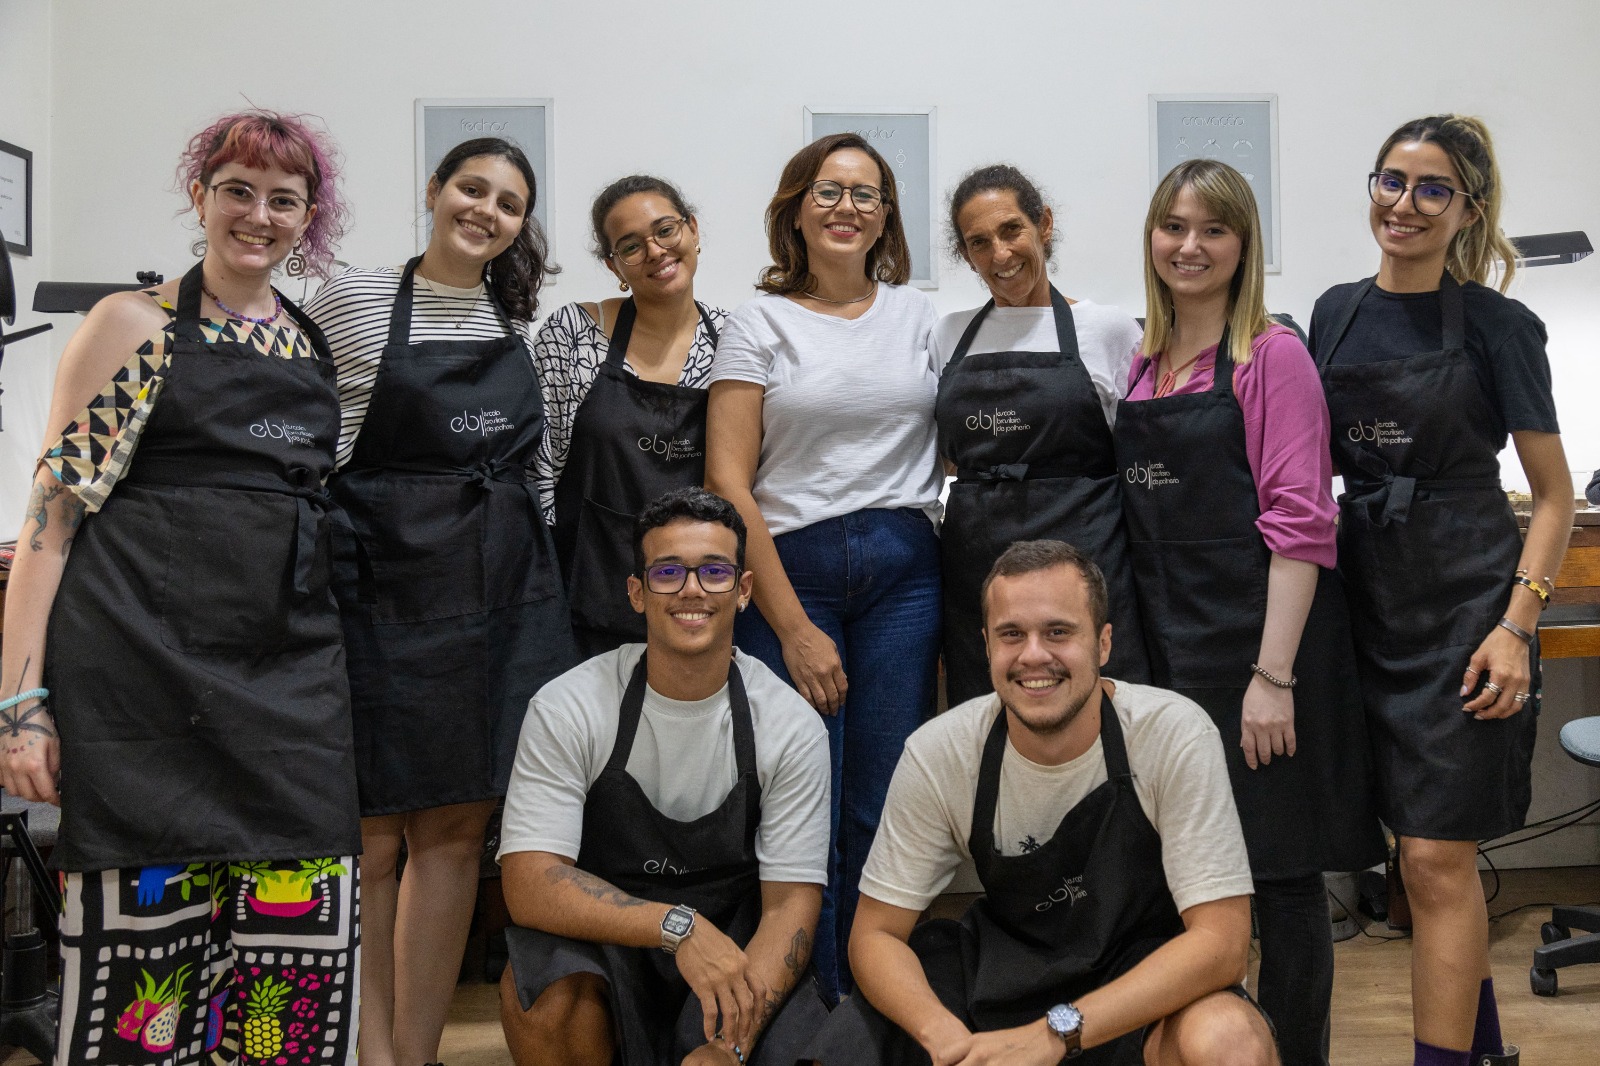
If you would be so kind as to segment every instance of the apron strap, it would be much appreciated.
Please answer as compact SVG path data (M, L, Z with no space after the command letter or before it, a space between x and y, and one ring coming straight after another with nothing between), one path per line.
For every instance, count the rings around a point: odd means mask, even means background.
M1210 392L1222 394L1231 394L1235 367L1230 348L1231 334L1231 323L1225 326L1222 336L1218 343L1213 362L1213 381Z
M1450 273L1446 271L1441 280L1440 291L1442 350L1452 351L1465 350L1465 319L1460 285Z
M408 346L414 298L413 278L423 256L418 255L407 262L401 274L399 285L391 313L387 345Z
M183 277L179 286L174 333L174 339L204 343L204 337L199 325L203 282L203 258L195 264Z
M967 354L982 323L995 306L995 302L992 297L979 309L962 334L952 354L945 367L946 370L954 368Z
M1059 352L1066 358L1081 359L1071 307L1052 283L1049 289L1051 305ZM963 332L944 369L954 368L967 355L981 325L996 305L992 297L978 311Z
M969 850L974 857L995 853L994 825L1004 753L1007 739L1007 710L1000 700L1000 709L988 733L982 755L974 799L973 819L969 837Z
M1362 301L1375 285L1375 276L1361 282L1352 296L1334 321L1334 325L1328 335L1327 341L1320 346L1321 350L1316 359L1319 368L1330 365L1337 349L1347 334Z
M736 763L736 774L739 779L749 778L745 792L745 836L747 841L754 839L761 821L761 793L757 768L752 715L741 673L730 657L728 687L733 729Z
M625 771L632 749L641 717L647 677L647 652L642 655L631 676L621 704L616 739L606 765L607 770ZM744 685L736 664L730 656L728 679L730 706L732 711L736 768L739 777L756 771L756 760L752 717ZM759 789L751 789L755 796L756 821L759 821Z
M637 307L634 298L630 296L621 303L604 362L618 369L624 368L627 349L637 317ZM696 308L702 325L714 348L719 339L719 335L706 306L696 301ZM597 305L603 314L603 303Z
M279 292L278 296L284 309L292 317L300 331L305 336L318 360L331 364L333 360L331 349L323 331L300 307Z

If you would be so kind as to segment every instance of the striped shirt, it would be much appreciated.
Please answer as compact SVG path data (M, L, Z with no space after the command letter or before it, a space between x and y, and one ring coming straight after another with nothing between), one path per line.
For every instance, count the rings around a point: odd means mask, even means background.
M366 415L387 338L392 308L399 288L401 267L370 269L350 268L326 283L304 307L326 335L335 360L341 412L341 425L336 455L336 468L347 464ZM410 342L496 339L506 335L506 326L481 285L468 289L449 287L414 275ZM526 348L531 343L532 323L513 323Z

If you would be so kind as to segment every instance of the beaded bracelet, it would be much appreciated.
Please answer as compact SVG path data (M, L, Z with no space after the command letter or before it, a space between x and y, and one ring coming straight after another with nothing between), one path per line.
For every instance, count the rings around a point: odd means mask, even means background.
M1513 578L1514 583L1528 588L1540 599L1541 612L1550 606L1550 593L1548 589L1541 586L1534 581L1525 576L1519 574Z
M1275 687L1282 689L1292 689L1297 683L1297 677L1292 676L1286 681L1279 678L1266 670L1258 664L1252 662L1251 670Z
M49 695L49 689L39 687L19 693L12 697L0 701L0 711L8 710L30 699L38 699L42 700Z

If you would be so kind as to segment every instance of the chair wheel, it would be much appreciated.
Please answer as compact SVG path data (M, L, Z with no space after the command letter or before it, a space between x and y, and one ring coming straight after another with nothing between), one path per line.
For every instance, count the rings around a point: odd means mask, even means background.
M1544 944L1549 944L1568 939L1572 936L1569 928L1552 922L1547 922L1542 924L1540 931L1541 938Z
M1557 995L1557 975L1555 970L1532 967L1530 971L1530 983L1533 993L1540 996L1550 997Z

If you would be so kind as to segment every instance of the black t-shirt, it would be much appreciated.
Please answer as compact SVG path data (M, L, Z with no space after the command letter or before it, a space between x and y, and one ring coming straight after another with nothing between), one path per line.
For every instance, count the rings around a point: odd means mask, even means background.
M1468 282L1461 285L1467 352L1502 422L1496 437L1511 431L1559 432L1543 323L1525 305L1479 283ZM1366 294L1332 361L1337 365L1376 362L1440 350L1443 342L1440 293L1391 293L1374 286ZM1317 300L1311 320L1309 349L1315 357L1320 345L1334 342L1329 335L1361 282L1332 287Z

